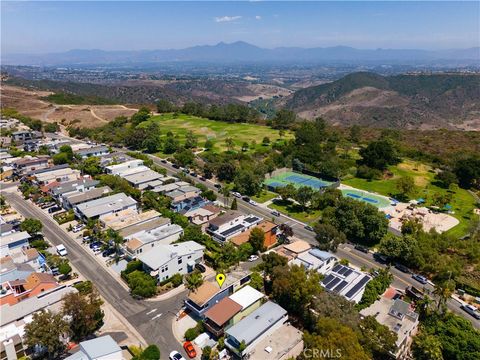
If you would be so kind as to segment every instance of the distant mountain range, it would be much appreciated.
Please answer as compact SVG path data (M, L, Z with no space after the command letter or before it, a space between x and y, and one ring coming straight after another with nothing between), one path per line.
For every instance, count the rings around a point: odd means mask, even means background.
M309 119L320 116L333 123L341 125L349 125L358 124L373 127L408 128L413 129L452 128L462 129L480 130L480 75L452 74L406 75L384 76L368 72L356 72L348 75L336 81L299 90L289 97L279 100L278 106L285 106L295 111L302 117Z
M272 49L261 48L245 42L239 41L229 44L221 42L215 45L196 46L182 49L128 51L80 50L71 50L66 52L42 54L2 54L1 60L4 65L32 65L49 66L74 65L138 64L176 62L240 63L270 62L291 63L327 63L331 62L350 63L385 63L398 64L446 62L454 62L476 64L480 63L480 47L464 49L439 50L435 51L414 49L357 49L345 46L308 48L292 47L280 47Z

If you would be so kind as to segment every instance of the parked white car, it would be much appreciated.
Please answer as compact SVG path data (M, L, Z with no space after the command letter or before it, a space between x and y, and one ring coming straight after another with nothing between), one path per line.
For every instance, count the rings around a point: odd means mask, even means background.
M259 257L256 255L250 255L248 259L249 262L252 262L258 260Z
M242 195L238 192L231 192L233 196L237 198L241 198Z
M169 360L185 360L185 359L180 353L176 351L172 351L169 355Z
M59 244L61 245L56 246L57 253L61 256L66 256L68 254L67 250L63 244Z
M253 200L250 199L249 201L249 205L250 204L254 206L257 206L259 204Z

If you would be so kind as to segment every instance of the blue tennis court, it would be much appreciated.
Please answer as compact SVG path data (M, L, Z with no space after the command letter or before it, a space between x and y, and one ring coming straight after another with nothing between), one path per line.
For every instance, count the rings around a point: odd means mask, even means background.
M282 187L288 185L286 184L291 184L297 188L303 186L307 186L312 188L316 190L329 186L334 183L327 181L311 176L299 173L289 172L285 172L268 179L264 182L267 186L269 188L273 191L278 187Z

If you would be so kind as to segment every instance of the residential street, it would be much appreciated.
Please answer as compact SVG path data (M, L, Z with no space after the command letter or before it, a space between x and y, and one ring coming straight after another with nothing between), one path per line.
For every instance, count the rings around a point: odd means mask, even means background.
M56 222L31 203L25 200L16 193L4 191L3 194L10 204L25 217L38 219L42 222L44 236L55 245L64 244L68 251L68 257L71 262L85 277L93 282L101 294L143 337L148 344L155 343L161 348L162 359L167 359L170 351L175 350L183 352L182 348L173 335L171 325L173 319L178 310L182 307L186 291L175 297L161 301L144 301L134 300L129 294L108 271L101 267L87 250L74 240L60 228Z
M285 223L291 226L294 232L295 236L308 242L314 245L318 244L316 243L314 232L305 229L303 224L297 221L283 215L275 217L271 214L271 210L265 208L261 206L254 206L240 199L237 199L238 209L245 213L251 213L267 219L274 217L276 224ZM349 244L342 244L338 249L335 255L339 258L347 259L351 264L358 267L373 268L381 268L385 266L375 261L372 253L366 254L356 250ZM394 280L392 285L400 289L404 289L411 285L421 289L423 285L413 279L410 274L406 274L392 267L391 271L394 276ZM446 303L449 309L468 320L478 329L480 329L480 320L475 319L460 308L461 304L452 298ZM162 163L158 157L149 155L156 165L166 168L169 175L180 172L180 170L174 168L169 164ZM223 201L223 197L211 181L201 181L197 178L187 175L190 179L203 184L216 193L220 201ZM430 285L425 286L429 291L433 291L433 287ZM231 197L229 201L230 204L233 198Z

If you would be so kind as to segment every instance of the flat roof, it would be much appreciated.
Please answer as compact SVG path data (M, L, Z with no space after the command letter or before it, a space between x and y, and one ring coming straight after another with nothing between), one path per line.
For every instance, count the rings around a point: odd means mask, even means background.
M108 193L112 191L108 186L104 186L104 187L95 188L85 192L81 192L75 193L64 197L71 203L69 204L75 205L80 203L89 201L100 197L103 195Z
M138 256L138 259L152 269L155 270L159 268L166 263L172 259L181 256L194 253L196 251L205 249L203 248L205 247L193 241L188 241L180 243L167 245L160 244L154 247L147 252L143 253Z
M129 175L123 176L124 179L131 183L135 184L139 184L152 181L163 177L163 175L156 172L152 170L146 170L148 171L144 171L137 173Z
M106 335L90 340L81 342L80 346L85 353L92 359L96 359L100 357L109 355L117 352L121 352L120 346L115 342L111 336Z
M234 211L228 211L224 214L217 217L209 222L209 224L219 227L224 224L229 222L243 215L238 211L232 210Z
M131 225L118 231L120 235L125 238L134 235L143 231L150 231L170 223L170 220L167 218L159 217L149 221L138 224Z
M190 292L188 296L189 300L200 306L202 306L210 299L216 294L222 290L217 284L209 281L205 281L202 285L195 290Z
M239 342L245 341L246 345L250 344L270 328L287 315L287 311L277 304L270 301L268 301L232 327L226 330L226 334L234 338Z
M284 248L294 253L300 253L307 250L311 248L311 245L307 242L303 240L298 240L288 244L284 245Z
M212 307L205 313L205 317L209 318L211 320L219 326L222 326L234 316L242 310L242 306L228 297L225 297Z
M161 216L159 212L155 210L149 210L141 213L131 212L127 209L113 214L109 214L101 217L101 221L108 227L114 230L119 230L139 223L143 223ZM128 216L122 216L121 212L128 212Z
M138 203L132 198L123 193L119 193L113 195L94 200L84 203L77 205L76 208L85 216L89 218L94 216L101 215L106 213L120 210L126 207L132 206Z
M242 308L242 310L248 308L248 307L264 297L264 294L250 286L247 285L242 288L230 296L229 298L239 304Z
M92 153L101 152L108 152L108 148L105 146L95 146L87 148L86 148L74 151L76 154L85 155Z
M0 237L0 241L2 246L11 244L22 240L26 240L30 238L30 234L29 233L25 231L20 231L22 232L15 232L8 235L2 236Z

